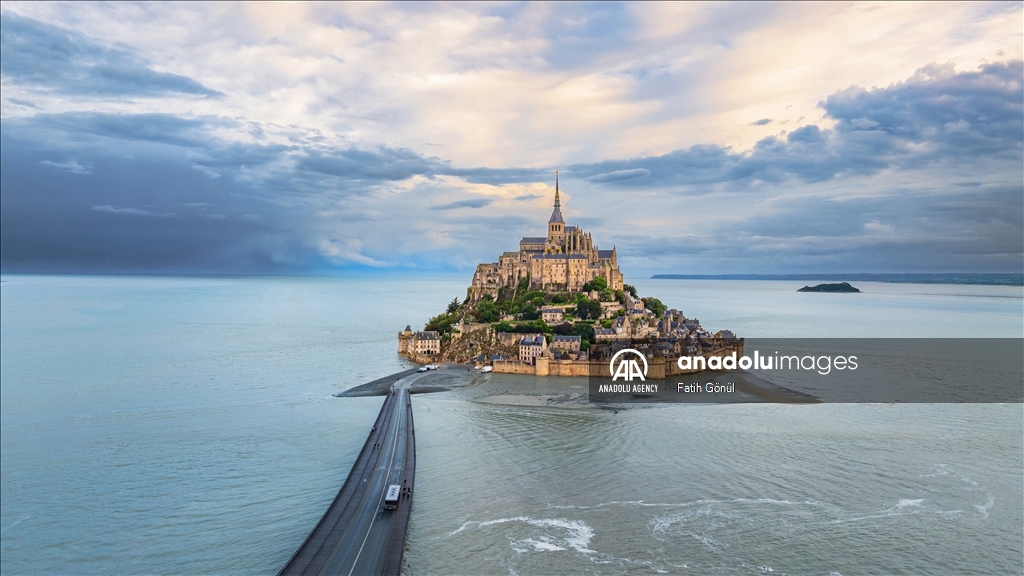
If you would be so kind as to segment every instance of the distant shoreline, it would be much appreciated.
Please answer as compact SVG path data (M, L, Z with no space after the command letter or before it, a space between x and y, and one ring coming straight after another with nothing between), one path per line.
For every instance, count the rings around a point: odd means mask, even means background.
M996 285L1011 286L1024 286L1024 274L1004 273L867 273L840 274L826 273L828 274L731 274L709 275L679 274L657 274L650 279L720 280L769 280L792 281L818 280L827 281L847 281L926 284Z

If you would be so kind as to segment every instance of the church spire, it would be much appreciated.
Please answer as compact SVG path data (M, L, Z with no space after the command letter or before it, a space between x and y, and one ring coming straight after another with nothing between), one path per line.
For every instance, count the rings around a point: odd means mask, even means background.
M559 190L558 175L559 171L556 171L556 192L555 196L554 205L555 208L560 208Z
M560 202L558 182L558 171L556 171L556 191L554 203L554 209L549 220L549 235L552 233L558 233L560 234L564 232L564 221L560 209ZM559 223L560 226L551 227L554 223Z

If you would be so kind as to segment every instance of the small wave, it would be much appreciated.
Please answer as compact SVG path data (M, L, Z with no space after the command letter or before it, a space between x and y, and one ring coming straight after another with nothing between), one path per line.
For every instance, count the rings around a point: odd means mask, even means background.
M545 539L540 540L536 540L529 538L519 541L533 546L536 551L564 551L565 548L553 544Z
M642 500L630 501L613 501L589 505L556 505L548 503L547 507L553 509L576 509L585 510L616 506L659 507L663 508L680 507L688 507L709 504L740 503L755 503L779 505L819 505L819 502L807 500L799 502L795 501L765 498L736 498L729 500L704 499L682 502L647 502Z
M717 552L722 548L729 548L728 544L722 543L710 536L693 532L687 533L696 540L700 542L712 552Z
M554 537L546 535L539 535L535 538L530 537L511 540L512 548L518 552L525 552L531 548L536 551L565 551L568 547L582 554L591 554L595 552L587 547L594 535L593 528L581 521L561 518L549 519L536 519L524 516L519 516L485 521L471 521L463 523L459 528L451 532L448 536L453 536L471 527L479 528L510 523L523 523L536 528L565 530L566 534L561 537Z
M874 514L870 514L861 516L856 516L844 519L838 519L831 522L833 524L839 524L847 522L853 522L865 520L898 516L918 514L925 499L900 499L897 504L891 507Z
M993 507L995 502L994 497L991 492L987 492L987 503L979 505L975 505L975 508L982 514L983 518L989 518L989 510Z
M924 478L928 478L941 476L950 474L946 469L948 465L944 464L937 464L936 467L936 472L929 474L919 475L919 477Z

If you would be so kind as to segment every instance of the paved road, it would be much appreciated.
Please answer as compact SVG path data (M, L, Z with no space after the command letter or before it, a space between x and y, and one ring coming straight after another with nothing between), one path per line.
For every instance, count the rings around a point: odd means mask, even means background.
M423 374L415 374L401 379L387 397L373 428L345 483L323 517L285 567L281 570L280 575L340 575L399 574L401 567L401 559L411 505L411 497L415 468L415 446L411 404L408 386ZM404 485L410 489L410 494L402 496L397 510L383 511L384 496L390 484Z

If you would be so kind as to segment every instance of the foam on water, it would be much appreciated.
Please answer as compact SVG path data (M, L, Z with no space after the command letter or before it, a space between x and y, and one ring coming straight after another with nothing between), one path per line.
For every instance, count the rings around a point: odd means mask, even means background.
M594 530L584 522L580 521L561 518L551 519L535 519L530 517L520 516L483 521L475 521L465 522L457 529L449 533L449 537L454 536L472 527L481 528L512 523L522 523L536 528L549 529L555 529L555 535L544 533L539 534L535 533L530 537L516 539L510 536L510 541L514 550L518 552L525 552L531 547L536 551L563 551L570 548L581 554L591 554L595 552L587 547L594 536Z

